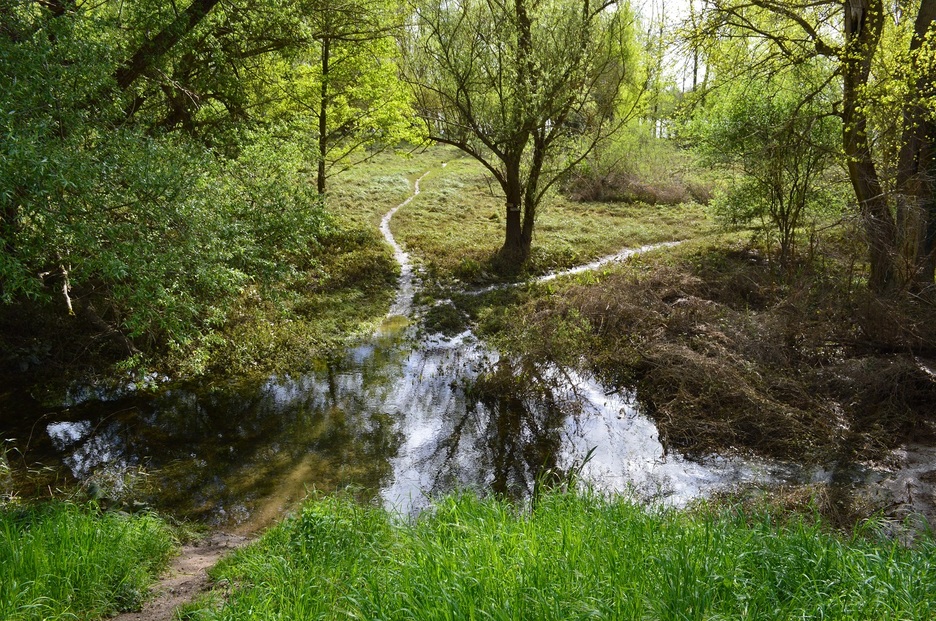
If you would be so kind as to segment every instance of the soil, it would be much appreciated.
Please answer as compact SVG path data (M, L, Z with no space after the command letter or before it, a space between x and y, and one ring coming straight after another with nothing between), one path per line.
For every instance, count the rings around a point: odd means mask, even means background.
M210 591L212 584L207 572L212 567L224 556L246 544L250 540L243 536L217 532L205 538L184 546L179 554L172 562L165 575L153 588L153 597L146 602L140 611L123 613L113 618L114 621L173 621L175 609L194 600L201 594Z

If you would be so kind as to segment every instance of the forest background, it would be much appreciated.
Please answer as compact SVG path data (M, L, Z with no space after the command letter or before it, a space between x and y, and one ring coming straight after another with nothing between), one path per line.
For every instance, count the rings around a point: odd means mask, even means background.
M613 2L548 0L432 3L356 0L197 0L187 5L153 1L7 0L0 14L0 149L0 345L4 374L20 384L100 377L140 378L295 369L369 326L387 310L396 269L378 236L371 208L409 193L388 170L388 152L419 153L428 143L446 143L478 165L469 189L498 203L488 216L500 232L469 248L443 244L459 227L458 199L447 200L451 213L408 241L438 285L520 279L594 257L606 249L568 237L562 244L534 226L553 208L585 222L604 204L650 222L678 204L686 224L703 214L721 227L709 246L688 246L666 265L553 299L464 303L460 312L503 347L590 366L617 382L643 384L651 411L726 413L716 427L727 443L774 436L737 418L753 408L772 421L814 429L810 437L835 434L822 421L855 410L874 416L865 426L917 434L926 427L931 378L936 205L933 198L934 2L691 2L679 19ZM526 303L545 325L509 319ZM694 442L674 426L668 437L679 446ZM672 240L698 236L697 230L667 233ZM682 75L668 69L678 57ZM577 338L532 338L557 333Z

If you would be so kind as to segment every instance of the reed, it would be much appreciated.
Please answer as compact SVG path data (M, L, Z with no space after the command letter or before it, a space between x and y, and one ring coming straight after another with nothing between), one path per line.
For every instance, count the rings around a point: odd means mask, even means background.
M931 619L936 611L936 547L928 537L911 549L881 536L872 524L848 536L829 531L817 517L778 518L767 511L752 516L733 509L684 511L648 509L621 498L608 498L590 493L546 493L530 512L507 503L466 494L443 498L415 521L403 522L379 509L333 498L311 501L300 513L221 566L216 575L240 586L220 609L198 611L198 619L518 619Z
M146 593L147 586L167 561L173 545L169 530L158 517L148 514L129 515L116 513L101 513L70 503L56 502L22 508L3 508L0 512L0 620L17 621L99 618L118 611L138 609Z

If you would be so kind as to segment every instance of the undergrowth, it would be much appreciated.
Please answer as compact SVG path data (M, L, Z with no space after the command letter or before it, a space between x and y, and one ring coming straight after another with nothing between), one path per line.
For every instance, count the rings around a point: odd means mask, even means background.
M879 458L901 442L934 436L930 406L936 399L936 382L925 364L936 352L935 311L924 299L886 302L868 296L829 247L821 260L801 264L799 273L780 272L758 252L740 244L698 242L634 258L627 265L514 293L512 299L466 301L480 331L505 351L536 364L555 362L582 367L599 375L610 388L636 389L638 400L657 423L666 446L694 456L740 452L801 462L844 463Z
M156 573L164 567L173 548L172 538L166 524L152 514L99 513L92 507L63 502L0 508L0 618L9 621L51 621L61 619L96 619L121 611L138 610Z
M913 550L878 536L873 522L849 536L835 534L814 516L778 516L766 508L750 514L731 507L705 507L692 511L649 509L619 497L608 498L588 493L547 493L540 496L529 511L493 498L458 495L442 498L413 522L402 522L380 509L330 497L309 502L299 515L267 533L259 542L216 568L215 576L237 586L220 609L187 610L187 618L227 620L270 619L649 619L930 619L936 611L936 597L930 587L936 577L936 549L931 538L921 539Z

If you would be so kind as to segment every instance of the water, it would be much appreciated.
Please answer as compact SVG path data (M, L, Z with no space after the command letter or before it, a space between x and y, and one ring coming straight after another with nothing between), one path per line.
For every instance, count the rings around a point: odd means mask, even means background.
M349 488L404 513L417 511L433 497L454 489L472 489L523 498L531 494L538 478L562 479L572 473L603 490L630 493L645 499L677 505L738 483L801 481L813 476L792 466L739 459L713 458L701 464L663 450L655 425L634 406L632 395L609 393L592 378L554 367L542 367L533 379L501 391L478 391L475 382L483 372L511 376L510 363L479 343L472 334L416 336L407 319L417 284L409 257L390 234L390 212L380 226L402 267L399 293L381 330L335 359L320 361L314 373L208 385L167 385L155 391L99 393L96 400L74 400L55 412L19 412L16 420L38 421L28 429L12 426L6 434L17 451L10 459L33 468L44 465L52 476L94 483L112 497L133 496L171 514L225 528L258 529L281 517L311 490L330 492Z

